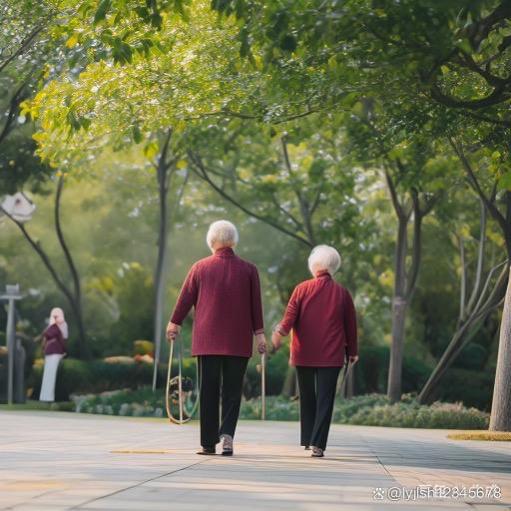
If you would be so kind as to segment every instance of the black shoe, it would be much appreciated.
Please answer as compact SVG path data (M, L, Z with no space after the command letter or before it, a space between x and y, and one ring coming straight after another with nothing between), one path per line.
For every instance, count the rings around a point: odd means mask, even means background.
M216 455L216 448L214 447L202 447L202 450L197 452L198 455Z
M310 450L311 449L309 445L305 446L304 445L304 450Z

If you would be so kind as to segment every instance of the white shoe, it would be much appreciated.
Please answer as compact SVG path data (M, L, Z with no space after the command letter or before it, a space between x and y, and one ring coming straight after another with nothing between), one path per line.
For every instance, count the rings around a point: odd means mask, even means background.
M225 434L221 435L221 437L223 441L222 448L222 455L225 456L232 456L233 454L233 437L229 435Z
M318 447L312 446L312 452L311 457L324 457L324 450Z

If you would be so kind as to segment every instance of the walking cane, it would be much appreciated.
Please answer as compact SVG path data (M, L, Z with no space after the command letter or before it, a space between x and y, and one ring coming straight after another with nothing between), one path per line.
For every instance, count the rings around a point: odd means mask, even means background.
M179 420L182 425L183 422L183 405L182 382L182 347L180 344L178 355L178 394L179 416Z
M354 364L349 362L349 358L344 366L343 374L341 380L339 387L339 394L343 397L345 397L345 389L348 379L350 373L354 365Z
M266 351L261 354L261 420L266 420Z

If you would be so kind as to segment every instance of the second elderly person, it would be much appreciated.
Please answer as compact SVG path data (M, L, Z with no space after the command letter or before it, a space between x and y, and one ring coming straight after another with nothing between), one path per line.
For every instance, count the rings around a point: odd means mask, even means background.
M183 322L191 308L195 307L192 341L192 355L199 357L200 393L200 425L202 450L197 454L210 455L216 454L216 444L223 440L222 455L233 455L233 440L239 415L243 381L248 361L252 354L254 335L260 353L266 352L260 285L257 267L236 255L233 249L238 244L238 233L236 227L228 221L219 221L212 223L207 234L207 243L213 254L196 262L187 275L167 328L167 337L171 342L175 339ZM220 396L222 410L220 419Z
M338 377L346 358L354 364L358 359L356 313L351 295L344 287L334 281L333 276L340 266L341 260L339 253L332 247L321 245L313 248L308 261L309 269L313 278L300 283L295 288L289 301L284 317L273 333L272 342L276 350L281 346L282 338L286 336L293 330L290 352L290 364L296 367L300 398L301 444L307 449L312 447L312 457L322 457L326 446L332 416Z

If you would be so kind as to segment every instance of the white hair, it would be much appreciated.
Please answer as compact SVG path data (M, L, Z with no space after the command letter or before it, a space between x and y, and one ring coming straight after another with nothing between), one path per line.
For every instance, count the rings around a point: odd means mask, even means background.
M333 247L326 245L319 245L314 247L308 259L308 267L313 276L319 271L326 270L332 275L338 270L341 265L341 257L338 251Z
M49 325L57 325L61 331L64 338L67 339L68 337L68 326L65 320L64 312L60 307L55 307L50 311Z
M231 247L236 245L239 240L238 232L234 224L225 220L220 220L212 223L209 228L207 233L206 240L209 247L213 250L213 244L219 243L223 246Z

